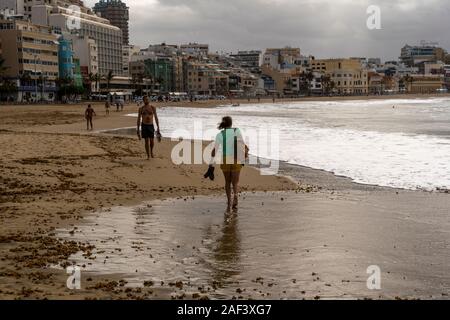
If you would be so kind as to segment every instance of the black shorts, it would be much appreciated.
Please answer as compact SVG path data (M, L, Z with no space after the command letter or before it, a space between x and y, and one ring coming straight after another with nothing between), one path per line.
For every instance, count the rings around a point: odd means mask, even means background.
M142 138L146 139L147 138L154 139L155 135L155 129L153 124L142 124L141 127L141 132Z

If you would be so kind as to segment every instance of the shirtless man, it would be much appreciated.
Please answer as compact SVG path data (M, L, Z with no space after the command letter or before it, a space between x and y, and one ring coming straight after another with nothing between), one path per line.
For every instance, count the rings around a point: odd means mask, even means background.
M96 114L94 110L90 104L89 104L85 112L85 116L87 123L87 130L93 130L93 116L96 116ZM91 129L88 128L90 127Z
M145 141L145 147L147 155L147 159L154 158L153 150L154 146L155 129L154 124L154 120L156 121L157 129L156 131L158 135L160 134L159 125L159 121L155 107L149 104L149 98L145 95L143 99L144 105L138 110L137 130L137 134L139 139L143 138Z

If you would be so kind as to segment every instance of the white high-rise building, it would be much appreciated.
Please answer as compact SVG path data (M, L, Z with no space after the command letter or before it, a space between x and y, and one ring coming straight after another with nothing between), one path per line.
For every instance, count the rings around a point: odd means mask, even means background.
M70 33L82 38L85 37L95 40L98 54L98 72L102 75L107 75L110 71L114 75L119 76L123 74L122 39L122 31L117 27L111 25L109 21L96 15L83 6L80 11L75 13L67 7L63 7L53 4L51 5L36 5L32 7L31 15L33 23L52 26L61 29L62 32ZM74 1L50 0L54 2L74 3Z
M25 0L1 0L0 3L0 11L9 9L10 10L14 11L15 14L24 14L24 1L27 1Z

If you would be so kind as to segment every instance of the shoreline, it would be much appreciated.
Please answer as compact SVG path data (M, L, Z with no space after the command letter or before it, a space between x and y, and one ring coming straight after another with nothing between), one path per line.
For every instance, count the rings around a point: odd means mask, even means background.
M144 160L144 149L142 143L130 137L114 137L82 131L84 123L79 121L79 115L70 118L70 123L66 123L67 117L61 113L50 112L40 118L33 113L24 118L20 112L0 124L0 134L2 157L0 161L0 253L3 258L0 262L0 299L117 299L162 298L170 298L166 291L151 293L152 289L144 290L129 289L121 282L120 275L92 276L88 273L81 291L73 291L66 288L67 275L64 268L70 264L67 259L78 251L90 257L95 249L88 241L60 241L55 236L55 228L76 228L90 213L103 208L138 205L143 201L172 198L186 198L201 195L223 194L223 177L217 173L217 180L213 182L202 179L207 166L173 165L170 160L170 153L173 143L166 140L156 146L157 157L150 161ZM242 186L245 191L295 189L295 185L282 177L261 177L255 169L246 169L242 176ZM114 125L111 120L122 121L120 114L110 118L99 118L108 126ZM61 265L61 270L48 269L48 265ZM31 126L23 126L24 122L32 122Z
M436 193L450 193L450 190L442 189L427 190L425 189L412 189L393 187L373 184L358 182L347 176L342 175L338 175L333 172L322 169L305 166L300 164L290 163L286 161L279 161L280 165L280 171L277 175L290 179L293 183L298 184L300 180L300 175L295 171L305 174L309 172L311 176L321 176L318 182L316 178L306 182L306 184L310 185L314 183L319 184L323 184L325 181L334 179L339 182L338 187L342 188L344 186L351 189L358 190L371 190L402 191L413 192ZM113 136L126 136L130 137L134 135L135 129L134 127L123 127L110 130L102 130L97 133ZM250 164L249 166L253 168L260 169L259 165ZM202 143L210 143L211 141L202 140ZM255 158L259 158L254 155L250 154L250 157ZM167 140L171 138L163 138ZM271 159L263 159L267 161ZM198 140L190 140L193 141L200 141Z
M405 94L383 95L353 96L320 96L285 98L276 98L275 103L311 102L325 102L358 101L387 100L413 100L439 98L450 98L450 93L444 93L440 94ZM227 105L236 103L241 104L269 104L273 103L272 98L261 98L259 103L254 97L249 100L246 98L240 98L220 100L203 100L190 102L190 100L178 102L151 102L151 104L159 107L168 106L194 108L211 108L226 104ZM81 106L85 106L90 103L94 107L99 107L104 109L104 101L85 101L80 103L66 104L54 103L56 104L18 104L12 105L4 104L0 104L0 109L11 108L25 108L29 107L38 108L50 108L56 110L63 108L67 110L72 110L77 109ZM132 102L127 102L125 107L136 106L136 103ZM117 112L111 108L111 114L115 114Z
M92 243L57 239L55 229L66 229L76 234L80 228L86 227L84 219L102 208L107 210L101 212L107 215L110 208L139 206L144 202L168 199L175 201L188 201L202 205L223 192L220 179L212 184L208 181L192 182L201 179L207 166L175 166L167 162L171 144L166 138L162 144L157 144L157 150L165 155L155 160L153 172L147 161L141 160L143 149L142 144L132 137L127 137L87 132L83 131L84 123L79 121L78 107L67 111L72 116L57 112L51 107L44 119L35 119L33 114L30 119L21 117L22 113L0 125L0 132L5 158L1 159L0 176L6 187L1 190L0 215L1 227L0 250L5 259L0 262L0 273L3 279L0 288L0 299L20 298L25 299L151 299L170 298L175 287L155 288L151 287L127 288L120 274L86 274L83 290L78 292L69 291L65 286L67 277L64 270L48 270L47 265L62 262L64 267L71 260L71 256L77 252L95 260L98 253ZM423 209L438 212L442 206L450 205L448 196L442 193L399 189L359 184L346 177L340 177L323 170L282 163L280 174L293 179L295 184L283 177L261 178L255 169L245 169L243 178L244 198L263 197L271 191L282 192L287 200L299 197L300 209L306 206L321 216L328 217L326 223L336 224L340 228L348 228L343 221L335 220L334 212L344 216L360 203L373 203L369 207L363 206L364 214L373 215L377 206L385 207L379 212L385 217L378 222L380 228L389 227L389 215L413 209L417 199L424 199ZM133 124L136 119L113 113L111 117L102 116L95 122L96 130L106 130L118 124ZM319 255L307 258L320 264ZM266 210L280 210L274 205L268 206ZM22 120L29 121L34 125L24 126ZM308 298L314 298L318 292L312 291ZM8 149L8 145L15 145L15 150ZM209 295L199 294L198 298L205 298ZM334 208L336 203L340 205L339 209ZM149 177L157 181L148 182Z

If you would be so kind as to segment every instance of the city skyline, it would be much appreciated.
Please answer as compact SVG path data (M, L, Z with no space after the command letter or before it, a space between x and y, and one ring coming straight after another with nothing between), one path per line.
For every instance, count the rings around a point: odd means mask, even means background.
M330 0L250 0L245 2L234 0L224 2L196 0L187 2L178 0L130 0L124 1L130 8L130 43L144 47L151 43L183 43L190 42L209 43L212 51L227 52L288 46L301 47L302 53L320 58L358 56L379 57L385 60L397 60L399 49L406 44L417 44L422 40L437 42L444 48L450 48L450 40L446 38L444 30L450 25L446 18L450 10L450 6L442 0L389 1L385 0L368 1ZM382 30L369 30L365 24L368 17L366 10L369 5L378 5L381 10ZM91 8L97 1L88 0L84 3Z

